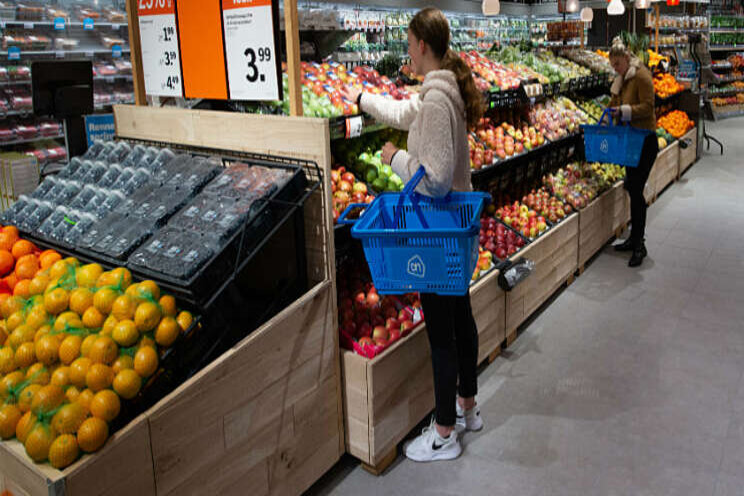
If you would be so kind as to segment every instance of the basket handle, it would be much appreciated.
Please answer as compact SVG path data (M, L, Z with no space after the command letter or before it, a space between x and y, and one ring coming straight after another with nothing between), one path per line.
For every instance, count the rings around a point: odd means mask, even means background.
M350 225L354 224L361 219L361 215L358 219L348 219L346 218L350 213L353 210L357 208L364 208L370 205L366 203L350 203L347 207L342 213L337 220L337 224L346 224Z
M598 122L598 125L602 125L602 123L605 119L605 117L609 115L608 122L608 126L610 127L614 126L614 124L612 118L612 111L611 107L607 107L603 112Z
M426 174L426 170L422 164L405 186L399 197L393 225L397 227L402 214L403 204L406 197L411 197L411 201L424 228L428 228L429 227L424 218L419 208L417 199L413 194L415 189Z

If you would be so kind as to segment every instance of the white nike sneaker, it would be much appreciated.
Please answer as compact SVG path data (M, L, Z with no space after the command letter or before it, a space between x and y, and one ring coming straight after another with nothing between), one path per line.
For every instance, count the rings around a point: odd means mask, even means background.
M480 410L477 404L471 409L465 412L457 401L456 406L456 419L455 430L460 434L466 431L479 431L484 427L484 423L480 414Z
M417 462L426 462L442 460L451 460L457 458L461 454L462 448L457 437L457 433L454 429L446 439L438 435L433 419L431 424L422 430L422 434L404 446L404 452L407 458Z

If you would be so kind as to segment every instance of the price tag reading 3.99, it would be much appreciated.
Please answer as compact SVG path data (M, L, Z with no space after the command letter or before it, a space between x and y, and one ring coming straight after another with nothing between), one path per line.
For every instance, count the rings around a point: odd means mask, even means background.
M276 100L280 98L276 55L274 51L274 36L273 17L271 0L222 0L224 33L230 98L237 100Z
M146 93L150 95L180 97L183 93L178 38L175 13L176 9L174 0L139 0L138 5L143 68Z

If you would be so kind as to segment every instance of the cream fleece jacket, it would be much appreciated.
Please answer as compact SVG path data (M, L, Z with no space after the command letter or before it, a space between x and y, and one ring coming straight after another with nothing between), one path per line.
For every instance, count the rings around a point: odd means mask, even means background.
M427 74L420 94L407 101L397 101L381 96L364 93L360 101L362 110L388 126L409 131L407 151L401 150L395 154L391 166L404 182L408 181L422 164L427 174L416 189L419 193L433 197L442 197L451 191L472 191L464 103L454 73L448 70L437 70Z

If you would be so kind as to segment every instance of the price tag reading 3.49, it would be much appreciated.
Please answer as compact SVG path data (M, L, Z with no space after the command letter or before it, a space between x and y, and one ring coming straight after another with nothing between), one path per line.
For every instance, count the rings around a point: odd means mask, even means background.
M280 82L278 78L278 67L280 54L276 53L274 20L271 0L222 0L224 36L230 99L239 100L280 100Z
M180 97L183 93L178 35L176 20L176 7L175 0L138 0L138 7L142 53L142 59L146 93L150 95Z

